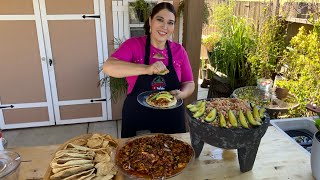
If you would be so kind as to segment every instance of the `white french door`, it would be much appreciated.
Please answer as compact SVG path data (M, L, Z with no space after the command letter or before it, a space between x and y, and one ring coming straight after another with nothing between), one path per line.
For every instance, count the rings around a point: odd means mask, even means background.
M50 84L49 80L48 68L46 62L46 54L44 44L43 34L38 0L33 0L25 1L24 4L14 4L8 0L0 2L3 7L10 7L14 6L16 8L4 8L0 10L0 75L0 128L5 129L40 126L46 126L55 124Z
M107 97L106 88L98 86L99 79L103 77L103 74L97 71L107 57L105 21L104 10L104 0L83 1L82 7L70 9L67 5L77 5L70 2L61 7L61 4L52 0L39 0L45 41L45 45L48 61L48 65L54 110L55 118L57 124L64 124L99 121L111 119L110 97ZM79 1L74 1L74 3L79 3Z
M108 56L107 44L105 8L105 0L70 0L66 1L46 0L26 0L22 3L18 1L2 0L0 4L4 8L0 8L0 34L6 35L0 37L0 128L5 129L42 126L99 121L112 119L111 106L109 87L100 87L97 82L105 76L97 70Z

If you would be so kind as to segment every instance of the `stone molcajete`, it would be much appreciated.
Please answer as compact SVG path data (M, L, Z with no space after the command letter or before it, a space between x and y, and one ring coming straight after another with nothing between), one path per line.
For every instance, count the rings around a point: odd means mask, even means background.
M269 125L270 119L269 115L265 112L265 118L263 119L263 123L259 126L248 129L242 128L226 128L216 127L211 124L198 120L193 117L191 112L187 110L189 116L188 121L189 121L191 142L193 147L195 151L196 158L198 158L202 150L205 143L209 144L213 146L225 149L237 149L238 154L238 158L241 172L245 172L250 171L253 167L256 156L260 143L261 139L264 135Z

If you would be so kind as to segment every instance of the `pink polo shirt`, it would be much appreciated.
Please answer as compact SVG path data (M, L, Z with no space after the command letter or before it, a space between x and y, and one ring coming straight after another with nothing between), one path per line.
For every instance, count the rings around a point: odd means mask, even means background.
M127 40L121 44L121 46L110 56L120 60L140 64L144 64L145 48L146 40L146 36L141 37L134 37ZM172 54L173 61L173 65L179 80L181 84L185 82L193 81L193 76L192 71L188 57L188 56L183 46L175 42L169 41ZM168 67L168 53L166 49L162 50L158 49L151 45L150 50L150 60L149 64L152 64L157 61L162 61ZM130 76L126 78L128 85L128 95L132 90L138 77L139 76ZM158 53L159 52L165 56L165 59L158 59L152 57Z

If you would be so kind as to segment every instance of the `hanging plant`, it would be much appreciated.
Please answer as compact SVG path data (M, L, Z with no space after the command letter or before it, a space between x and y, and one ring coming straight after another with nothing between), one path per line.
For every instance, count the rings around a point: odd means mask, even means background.
M208 25L208 20L210 15L211 9L209 6L210 5L206 2L204 2L204 3L201 13L202 11L202 24L205 25L205 24ZM184 13L185 1L183 0L184 1L180 1L178 8L177 15L180 16Z
M145 22L148 18L151 12L151 7L149 3L148 3L144 0L136 0L133 5L134 8L140 21L141 22Z

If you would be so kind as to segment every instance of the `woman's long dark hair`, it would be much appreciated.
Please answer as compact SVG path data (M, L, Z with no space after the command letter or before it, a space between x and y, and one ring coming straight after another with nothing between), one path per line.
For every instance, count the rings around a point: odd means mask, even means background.
M150 14L151 19L160 11L164 9L166 9L172 13L173 13L176 18L176 12L174 6L170 3L166 2L162 2L158 4L152 9L151 16ZM150 30L149 17L145 22L144 26L145 34L146 35L150 35Z

